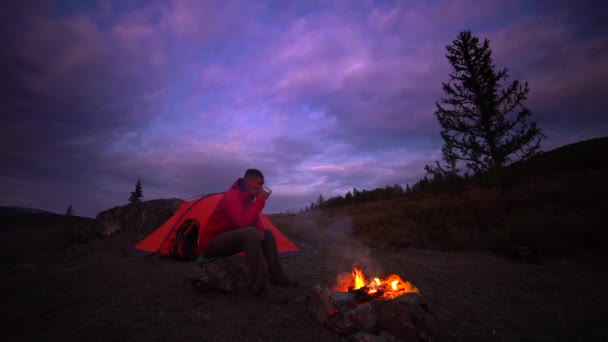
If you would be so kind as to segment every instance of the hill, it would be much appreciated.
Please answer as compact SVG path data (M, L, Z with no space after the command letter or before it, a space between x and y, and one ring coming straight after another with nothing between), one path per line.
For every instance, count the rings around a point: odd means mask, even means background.
M608 149L608 137L602 137L578 142L562 146L552 150L542 153L530 159L520 162L512 164L503 170L505 176L511 179L511 183L532 181L540 177L549 177L588 171L593 170L600 170L608 168L608 159L604 155Z
M46 211L26 208L0 207L0 240L6 242L0 252L0 269L10 270L19 265L25 265L41 263L47 260L50 256L55 257L71 245L84 242L79 233L88 225L92 224L94 220L86 217L73 216L67 217Z
M0 206L0 216L18 215L27 214L43 214L41 213L51 214L51 213L45 210L36 209L20 207L12 207Z
M482 182L459 180L454 184L445 181L424 179L412 187L412 191L382 199L383 189L369 190L363 200L352 199L350 203L328 199L328 203L346 203L338 206L328 206L298 215L274 217L283 224L298 230L302 222L309 222L313 216L318 229L330 229L338 221L348 221L353 234L371 246L397 249L410 247L441 250L499 250L506 246L527 246L544 255L553 254L563 255L591 251L602 252L608 248L608 237L605 228L608 216L608 161L602 152L608 150L608 138L598 138L564 146L541 154L524 162L516 163L501 171L499 175L504 181L498 186L486 186Z

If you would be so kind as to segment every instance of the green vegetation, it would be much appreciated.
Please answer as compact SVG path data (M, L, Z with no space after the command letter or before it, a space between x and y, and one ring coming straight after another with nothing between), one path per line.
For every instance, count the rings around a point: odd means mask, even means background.
M349 195L325 199L297 215L281 215L275 223L289 234L303 235L302 228L331 229L333 221L349 218L352 223L352 231L355 237L376 247L401 248L411 247L444 250L490 250L502 245L513 243L531 246L543 254L566 254L589 251L604 251L608 246L608 235L605 228L608 214L608 161L600 151L608 151L608 138L598 138L561 147L538 155L528 160L513 164L501 170L500 177L508 181L497 185L480 181L475 177L449 179L438 177L430 179L425 177L407 190L394 186L370 190L357 190Z

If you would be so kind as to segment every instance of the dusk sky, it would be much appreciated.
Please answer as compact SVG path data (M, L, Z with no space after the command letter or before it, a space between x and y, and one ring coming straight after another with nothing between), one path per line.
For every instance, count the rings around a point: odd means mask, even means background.
M141 177L144 200L175 197L186 199L202 194L225 191L248 168L260 168L273 192L264 212L298 211L318 198L344 194L353 188L369 190L386 185L414 183L425 175L424 166L440 159L442 143L434 110L450 71L445 49L463 29L489 41L497 68L509 68L509 80L529 81L529 98L525 103L546 137L541 146L544 151L582 140L608 135L608 6L601 1L492 1L452 0L391 1L357 0L327 1L163 1L3 1L0 5L0 116L0 205L38 208L63 214L71 203L77 215L93 217L102 211L125 203Z

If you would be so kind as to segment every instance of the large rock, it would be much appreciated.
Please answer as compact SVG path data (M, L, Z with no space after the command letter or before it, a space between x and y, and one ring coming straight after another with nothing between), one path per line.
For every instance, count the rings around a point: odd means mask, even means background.
M96 218L97 230L102 237L110 237L122 231L126 231L141 234L146 234L157 228L172 216L173 216L183 202L184 201L175 197L170 199L161 199L153 200L122 206L118 206L108 210L99 213Z
M239 291L245 289L247 276L245 272L239 266L232 262L223 258L214 260L199 265L200 271L200 276L196 278L191 278L189 279L196 288L201 292L212 291L216 291L228 293L234 293Z
M323 283L313 286L306 297L306 310L311 316L321 323L324 324L327 318L333 314L338 312L338 308L332 303L332 295L333 291L332 286L326 283Z
M395 299L388 301L380 301L376 302L377 315L377 323L376 328L380 331L384 331L395 337L400 341L429 341L433 340L438 336L440 332L437 320L429 305L419 293L408 293Z

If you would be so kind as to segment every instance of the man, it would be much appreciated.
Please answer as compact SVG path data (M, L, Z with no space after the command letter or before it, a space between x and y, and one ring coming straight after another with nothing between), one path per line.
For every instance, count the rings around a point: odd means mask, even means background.
M297 282L290 280L285 274L279 260L276 242L274 235L270 229L265 229L260 222L259 216L270 193L264 190L264 176L258 169L247 169L243 178L237 179L229 190L224 195L211 215L204 230L199 237L199 247L203 255L208 258L219 256L230 256L239 252L244 251L250 279L249 288L257 295L271 302L282 304L287 303L287 297L276 291L268 290L268 282L278 286L297 287Z

